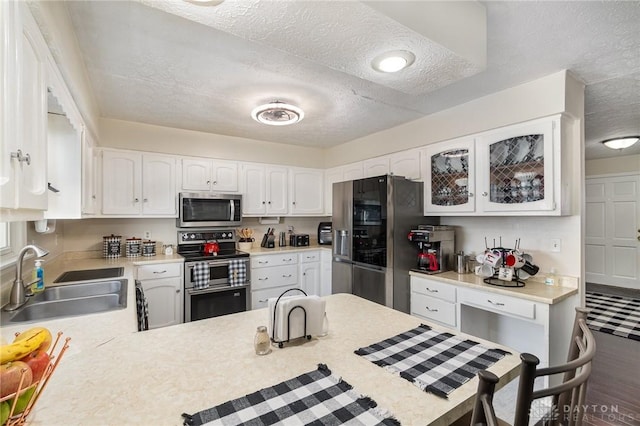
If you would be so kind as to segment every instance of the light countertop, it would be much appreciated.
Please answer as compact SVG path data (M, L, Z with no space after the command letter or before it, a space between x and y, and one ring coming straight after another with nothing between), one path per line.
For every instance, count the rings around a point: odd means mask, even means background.
M286 346L282 349L274 348L268 356L256 356L253 350L253 340L257 326L267 324L267 309L262 309L137 333L128 332L123 329L107 339L101 326L96 326L96 316L86 316L73 327L61 322L47 325L54 331L59 328L72 338L71 345L38 402L30 420L32 425L115 424L182 425L181 413L193 413L315 369L318 363L325 363L336 374L353 385L356 390L373 398L380 406L389 410L405 425L447 425L471 409L477 384L475 378L452 393L448 400L421 391L411 383L390 373L352 352L357 349L414 327L425 321L351 295L338 294L326 297L330 331L328 336ZM519 354L508 348L512 352L489 369L502 378L499 385L504 385L515 377L519 368ZM115 327L121 319L112 313L103 315L106 324L111 317ZM505 347L472 337L490 347ZM100 344L96 344L96 335L103 335ZM434 330L448 330L434 324Z
M327 250L331 251L332 247L331 245L320 245L316 243L312 243L310 246L298 247L289 246L281 247L277 246L277 245L273 248L254 247L246 252L251 255L266 254L274 254L294 252L300 252L312 250Z
M452 271L436 274L428 274L412 270L409 275L456 285L489 292L501 294L547 304L555 304L573 295L578 293L577 282L575 286L550 286L546 285L542 282L531 279L526 280L524 287L515 288L497 286L484 283L483 278L471 273L467 274L460 274ZM571 282L571 277L565 277L567 282Z

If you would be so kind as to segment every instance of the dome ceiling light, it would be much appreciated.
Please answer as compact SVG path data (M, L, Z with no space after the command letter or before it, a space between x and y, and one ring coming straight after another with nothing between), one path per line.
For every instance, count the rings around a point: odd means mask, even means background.
M280 126L294 124L300 121L304 118L304 114L303 110L293 105L280 102L272 102L272 103L261 105L252 110L251 115L253 119L263 124Z
M415 60L415 56L412 52L400 50L396 50L383 53L375 58L374 59L371 64L374 69L381 72L390 73L397 72L412 65Z
M222 3L225 0L183 0L186 2L194 4L201 6L216 6Z
M640 140L640 136L629 136L627 137L622 137L610 139L602 141L605 146L611 149L616 149L620 150L632 146Z

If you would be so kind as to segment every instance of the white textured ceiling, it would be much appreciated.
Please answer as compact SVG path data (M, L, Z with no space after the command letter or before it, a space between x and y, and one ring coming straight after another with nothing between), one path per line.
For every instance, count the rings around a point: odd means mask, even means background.
M599 146L600 139L640 132L640 1L579 2L480 2L487 10L486 69L482 60L419 32L411 22L383 14L384 7L352 1L227 0L218 7L202 8L181 1L161 2L135 2L113 1L76 1L66 2L102 116L111 118L307 146L332 146L398 125L493 92L539 78L566 68L586 84L586 157L599 158L622 154ZM254 122L248 114L255 105L274 100L288 101L305 109L305 119L295 126L271 127ZM413 67L394 75L379 74L367 65L379 52L401 45L420 54ZM415 8L417 17L425 2L401 2L403 8ZM640 153L640 144L621 153ZM434 59L438 67L430 68L424 58Z

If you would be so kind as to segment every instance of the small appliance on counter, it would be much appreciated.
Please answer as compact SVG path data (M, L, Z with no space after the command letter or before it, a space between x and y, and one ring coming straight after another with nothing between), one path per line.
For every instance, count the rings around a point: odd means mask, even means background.
M300 247L309 246L310 243L309 234L290 234L289 239L289 245L293 247Z
M318 233L317 237L319 245L332 245L332 222L321 222L318 226Z
M434 225L419 225L417 229L411 230L408 235L408 240L416 244L419 250L418 256L417 269L423 272L431 274L445 272L453 269L455 233L454 228L450 226Z

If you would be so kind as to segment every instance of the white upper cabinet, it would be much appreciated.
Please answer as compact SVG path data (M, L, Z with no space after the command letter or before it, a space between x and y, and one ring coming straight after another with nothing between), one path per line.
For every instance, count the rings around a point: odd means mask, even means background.
M176 159L171 156L112 150L103 150L102 155L102 212L106 215L119 215L176 216L176 186L175 181Z
M352 180L361 179L365 177L363 169L363 162L357 162L342 166L343 174L343 181L347 181Z
M422 152L422 164L425 178L424 187L424 213L461 212L475 212L475 146L473 138L461 138L455 140L429 145Z
M490 215L565 215L568 204L562 202L561 191L563 179L561 168L561 116L552 117L535 120L463 138L427 146L423 152L423 168L425 179L425 213L461 215L472 213Z
M270 166L266 166L261 164L247 163L241 164L241 192L243 196L243 214L248 216L273 215L283 215L288 213L288 171L286 167Z
M389 156L379 157L363 161L363 171L364 177L373 177L377 176L386 175L390 173L390 169Z
M46 141L47 121L47 102L46 65L48 49L36 23L31 14L26 3L14 2L0 2L0 21L2 29L0 33L0 65L3 77L0 81L0 88L3 92L0 109L0 208L27 210L27 217L36 219L42 217L42 213L47 207L47 145Z
M421 163L420 152L418 149L414 149L391 154L389 157L389 170L390 174L404 177L411 180L420 180L422 176L421 171Z
M318 216L324 213L323 205L324 199L323 191L324 183L324 175L322 170L303 168L291 168L289 172L289 191L290 213L292 215Z
M325 216L332 216L332 196L333 184L338 182L342 182L344 174L342 167L337 167L333 168L324 170L324 212Z
M182 159L182 190L187 191L205 191L228 192L238 192L238 163L234 161L203 159Z
M83 215L94 215L99 212L98 193L99 181L97 148L95 148L92 140L85 131L85 140L82 149L82 211Z

